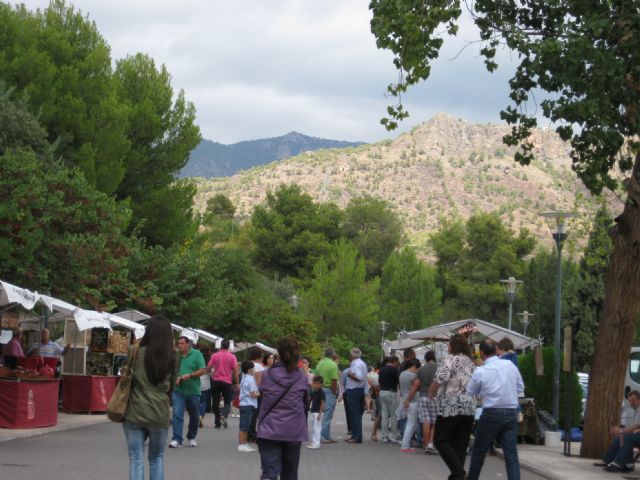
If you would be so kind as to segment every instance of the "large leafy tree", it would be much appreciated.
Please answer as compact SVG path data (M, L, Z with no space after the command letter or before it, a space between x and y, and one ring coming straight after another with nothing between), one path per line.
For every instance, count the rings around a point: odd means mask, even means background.
M353 242L366 262L368 278L381 274L383 265L391 253L399 246L403 232L402 224L397 214L385 200L371 197L360 197L350 201L344 212L343 228L344 236Z
M498 215L494 213L479 213L472 216L465 222L461 220L443 221L438 230L431 235L430 243L436 257L436 264L438 271L438 284L443 289L444 311L445 318L481 318L489 321L506 325L506 298L498 280L513 276L521 278L526 270L525 257L530 254L536 242L527 230L522 230L517 236L505 226Z
M406 247L400 251L392 253L384 265L381 277L379 299L381 307L380 314L380 319L389 322L389 331L408 330L416 330L434 324L441 319L442 308L441 299L441 291L436 285L436 269L420 261L412 249Z
M427 2L416 0L371 0L370 7L373 12L371 27L380 48L390 49L395 55L394 64L402 73L401 82L388 88L392 94L399 95L409 86L429 77L432 60L438 57L443 41L443 30L455 35L464 4L470 11L483 43L481 51L489 72L497 68L496 51L503 44L516 53L519 63L509 83L512 104L501 111L501 117L514 127L504 140L508 145L519 145L516 161L527 165L535 154L529 133L538 124L535 115L540 114L555 123L558 134L572 145L573 168L586 186L596 195L606 188L617 188L616 175L620 172L625 176L622 186L628 196L623 210L610 231L613 246L598 337L593 361L582 455L599 457L607 447L610 419L619 417L626 365L640 307L640 146L637 140L640 130L640 29L640 14L633 0L598 0L590 1L560 0L477 0L473 2L450 0ZM390 128L407 115L400 105L388 108L392 119L383 120ZM537 109L527 108L535 92L541 90L549 93Z
M360 258L356 247L343 238L332 245L327 255L320 257L313 269L313 277L310 288L304 292L301 304L301 311L317 322L322 341L340 334L358 345L368 344L372 334L377 330L375 325L379 308L376 296L379 285L379 278L367 283L364 259Z
M57 150L68 166L76 166L81 169L88 183L106 193L114 193L125 173L125 156L130 146L125 135L126 121L126 110L118 100L112 76L110 49L93 22L62 0L53 0L46 10L31 12L23 5L13 7L0 2L0 80L15 88L15 94L26 97L31 110L48 133L49 142L56 144Z
M267 271L303 279L308 279L318 258L329 252L331 242L341 237L340 226L343 212L333 203L315 204L309 194L303 192L298 185L281 185L275 192L269 192L264 204L255 207L251 220L250 236L255 245L253 256L257 265Z
M186 101L183 90L174 95L170 76L165 66L157 68L152 58L140 53L118 61L114 75L118 98L126 108L128 118L126 136L130 145L125 166L125 174L117 190L119 199L130 199L133 212L133 228L139 228L140 233L152 244L169 245L179 243L194 233L196 227L192 207L195 187L186 182L174 182L174 174L186 164L190 153L201 140L199 129L195 124L195 109L192 103Z
M100 309L109 309L126 300L128 258L137 247L137 242L124 236L131 214L125 207L88 184L80 170L71 171L51 160L51 150L46 141L46 133L21 103L12 102L5 96L0 98L0 191L0 278L42 292L49 290L53 294L80 305Z

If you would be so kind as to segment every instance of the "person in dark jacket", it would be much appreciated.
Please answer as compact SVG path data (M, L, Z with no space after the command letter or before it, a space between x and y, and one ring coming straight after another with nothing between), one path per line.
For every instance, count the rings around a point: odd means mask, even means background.
M307 440L307 425L304 407L309 403L309 392L307 379L303 372L298 369L299 351L298 343L294 337L284 337L278 344L279 361L264 373L260 387L262 399L258 416L258 445L261 458L261 480L297 480L301 443Z

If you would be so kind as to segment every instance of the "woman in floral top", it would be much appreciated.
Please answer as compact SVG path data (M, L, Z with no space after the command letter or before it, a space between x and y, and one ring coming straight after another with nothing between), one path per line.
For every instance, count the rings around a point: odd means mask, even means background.
M451 473L449 480L462 480L465 476L464 465L468 446L473 424L476 404L475 399L467 394L467 385L471 379L475 366L471 358L468 341L465 336L458 334L451 337L449 344L449 354L439 365L433 382L429 390L429 397L437 399L437 417L435 427L434 444Z

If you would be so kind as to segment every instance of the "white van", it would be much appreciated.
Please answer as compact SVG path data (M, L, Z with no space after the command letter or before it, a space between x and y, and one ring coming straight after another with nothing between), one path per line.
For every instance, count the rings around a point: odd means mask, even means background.
M622 425L629 425L633 421L634 412L628 405L626 398L629 392L634 390L636 391L640 391L640 346L636 346L631 348L627 371L625 377L625 384L623 408L621 422Z

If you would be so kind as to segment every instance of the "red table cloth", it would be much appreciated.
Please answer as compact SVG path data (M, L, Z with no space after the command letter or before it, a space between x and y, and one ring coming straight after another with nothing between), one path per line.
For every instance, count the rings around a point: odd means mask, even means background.
M106 412L107 406L117 382L118 377L112 376L70 375L63 376L62 395L62 409L66 412Z
M0 427L16 429L25 428L35 428L52 426L57 425L59 383L58 379L46 380L16 379L0 379Z

